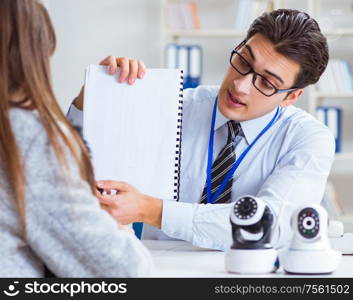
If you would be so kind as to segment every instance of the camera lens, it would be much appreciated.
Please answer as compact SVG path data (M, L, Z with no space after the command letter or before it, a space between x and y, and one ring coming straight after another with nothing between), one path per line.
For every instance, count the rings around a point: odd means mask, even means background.
M250 202L246 201L247 202L244 202L240 204L238 209L242 214L246 215L250 213L252 209L252 206Z
M251 217L256 213L257 209L257 205L256 201L252 198L248 197L244 197L236 201L234 208L234 212L236 216L237 217L241 219L247 219Z
M319 222L319 217L318 212L314 209L309 207L304 209L299 213L298 218L298 228L299 232L304 238L308 238L308 239L316 237L319 232L320 225Z
M308 230L310 230L314 228L316 223L314 218L310 216L303 218L303 227Z

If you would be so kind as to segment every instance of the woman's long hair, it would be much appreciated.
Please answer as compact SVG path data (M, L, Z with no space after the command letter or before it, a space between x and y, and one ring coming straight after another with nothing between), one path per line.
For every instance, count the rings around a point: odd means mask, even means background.
M59 161L64 167L68 167L64 152L67 147L77 162L82 179L87 181L94 194L94 176L88 152L80 138L62 112L55 98L51 84L50 67L49 60L56 47L56 37L48 13L43 5L34 0L0 0L0 166L3 170L17 208L24 235L26 231L25 222L25 176L23 166L23 161L12 130L9 115L9 109L13 106L25 109L33 109L37 111L41 122L47 134L49 141ZM31 105L24 107L23 102L12 102L13 94L23 94Z

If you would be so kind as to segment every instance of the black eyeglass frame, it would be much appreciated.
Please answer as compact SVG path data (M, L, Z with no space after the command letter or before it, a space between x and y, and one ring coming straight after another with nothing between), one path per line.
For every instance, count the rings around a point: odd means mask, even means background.
M276 94L291 92L296 90L300 88L296 87L294 87L287 89L279 89L267 79L262 75L256 72L246 59L236 50L238 50L246 44L247 40L243 40L239 45L232 50L230 58L230 63L233 68L240 74L244 76L248 74L254 73L253 74L252 83L255 88L262 94L265 96L270 97ZM274 88L274 92L268 95L266 94L257 87L256 87L255 83L257 75L258 76L259 76L269 84L270 86ZM249 71L245 73L241 72L233 65L232 60L234 54L239 55L244 62L248 65L249 69Z

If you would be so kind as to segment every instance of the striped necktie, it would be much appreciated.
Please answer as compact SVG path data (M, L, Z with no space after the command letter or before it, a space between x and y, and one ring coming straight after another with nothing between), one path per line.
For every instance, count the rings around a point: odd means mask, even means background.
M241 129L240 124L233 121L227 121L228 129L228 138L226 144L220 152L215 160L212 165L211 173L212 197L219 187L227 175L229 171L235 163L236 157L234 149L234 139L239 133ZM231 192L232 188L233 178L231 177L227 184L222 192L214 202L215 203L224 203L229 202L231 196ZM206 182L202 195L200 202L201 203L207 204L207 182Z

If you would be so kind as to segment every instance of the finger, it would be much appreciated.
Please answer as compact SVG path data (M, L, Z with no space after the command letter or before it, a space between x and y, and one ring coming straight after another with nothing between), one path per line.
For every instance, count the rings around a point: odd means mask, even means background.
M144 74L145 76L146 71L146 67L143 61L138 61L138 78L141 78L139 79L143 78Z
M102 191L106 189L111 189L115 187L118 183L118 181L110 180L99 180L95 182L96 186L96 188L102 190Z
M117 62L115 56L109 56L102 61L101 61L100 65L103 65L108 66L108 70L110 74L114 74L116 72L117 68Z
M109 60L109 56L105 58L98 64L101 65L107 65Z
M120 77L119 78L119 82L122 82L126 81L130 71L129 68L130 68L129 59L125 57L121 57L116 59L117 64L121 69Z
M96 197L98 198L102 195L103 189L96 188L94 191Z
M97 187L96 187L95 191L95 195L99 197L103 195L103 196L108 195L112 194L111 193L111 190L109 189L105 189ZM116 194L115 192L114 194Z
M102 196L98 197L98 198L101 204L103 204L110 207L118 208L119 206L119 204L116 197L114 196Z
M128 82L129 84L133 84L135 81L137 77L138 69L138 62L135 60L130 60L130 67L129 78Z
M106 195L115 195L119 192L115 189L101 189L101 193L103 196Z
M97 187L105 190L106 189L114 189L119 191L120 192L128 191L131 190L131 186L128 184L124 182L115 181L109 180L103 180L101 181L97 181L96 184Z

